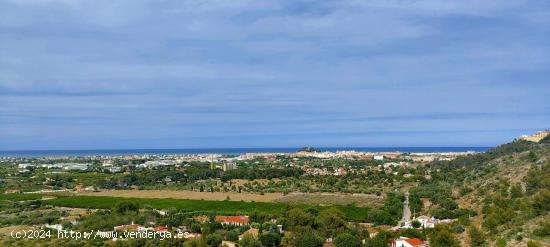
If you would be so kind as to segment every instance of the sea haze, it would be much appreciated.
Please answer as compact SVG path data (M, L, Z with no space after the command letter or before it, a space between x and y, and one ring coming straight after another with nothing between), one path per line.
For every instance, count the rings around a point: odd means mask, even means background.
M20 150L0 151L0 157L35 157L58 156L110 156L133 155L161 155L184 154L214 154L237 155L245 153L291 153L300 150L300 148L290 148L216 148L194 149L120 149L76 150ZM462 152L469 151L484 152L492 147L326 147L324 148L315 148L320 151L329 151L333 152L337 151L352 150L366 152L388 152L397 151L406 153L409 152Z

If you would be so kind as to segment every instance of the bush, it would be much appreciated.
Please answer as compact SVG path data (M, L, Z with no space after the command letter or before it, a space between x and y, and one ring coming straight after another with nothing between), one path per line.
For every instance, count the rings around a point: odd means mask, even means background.
M114 207L114 210L116 213L123 214L127 212L138 212L140 206L135 203L127 201L117 203Z
M235 230L228 231L226 235L226 240L231 241L238 241L239 235L239 231L235 229Z
M507 243L505 239L503 238L498 238L496 242L496 247L506 247L507 245Z
M458 241L447 226L441 225L437 225L433 230L432 234L430 236L430 246L433 247L459 247L459 243Z
M535 210L539 215L544 213L550 211L550 191L546 190L547 189L543 189L538 192L533 199L532 205Z
M324 239L310 231L307 231L297 236L293 239L293 243L295 247L322 247L324 243Z
M259 238L262 244L267 247L275 247L279 246L281 242L281 238L280 234L273 232L265 232L261 234Z
M248 233L243 236L242 240L239 241L240 246L245 247L262 247L262 243L251 234L249 233Z
M206 239L207 244L211 246L219 246L222 242L222 236L219 234L211 234L207 236Z
M527 247L542 247L542 246L538 241L530 240L529 240L527 244Z
M482 231L476 227L474 226L470 226L468 229L468 233L470 237L470 243L472 247L474 247L483 246L485 243L485 237Z
M537 236L542 237L550 236L550 222L541 222L539 225L539 227L533 231L533 234Z
M352 235L348 233L344 233L339 235L334 239L334 245L337 247L361 247L361 241L357 237Z

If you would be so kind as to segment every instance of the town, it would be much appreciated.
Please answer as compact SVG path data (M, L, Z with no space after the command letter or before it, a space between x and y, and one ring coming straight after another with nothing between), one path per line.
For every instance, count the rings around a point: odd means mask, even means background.
M6 230L23 229L39 231L52 235L51 243L62 246L61 239L68 243L86 241L82 236L96 235L95 244L107 244L117 246L139 246L145 241L158 244L193 246L288 246L303 247L328 246L345 247L458 246L482 244L491 242L500 247L504 243L536 243L534 239L544 242L548 225L540 217L547 217L546 191L537 189L539 179L546 179L549 151L546 136L535 140L523 137L484 152L365 152L347 151L323 152L308 148L289 153L195 154L56 157L2 157L0 186L3 191L0 224ZM511 218L504 217L506 204L498 204L481 198L492 197L505 195L511 206L523 200L536 211L529 217L519 213ZM523 169L528 172L522 180L513 181L495 177L506 169ZM511 222L530 222L531 228L517 233ZM6 243L26 241L9 238ZM67 237L79 234L77 239Z

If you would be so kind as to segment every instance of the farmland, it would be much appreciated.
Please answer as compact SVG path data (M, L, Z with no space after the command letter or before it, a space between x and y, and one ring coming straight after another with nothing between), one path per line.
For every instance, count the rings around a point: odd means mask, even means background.
M132 198L157 198L186 199L197 200L220 201L226 200L231 201L262 202L275 202L293 204L335 205L346 205L353 204L362 207L368 207L377 206L382 204L382 198L373 195L337 193L305 193L295 192L285 195L282 193L248 193L226 192L206 192L178 190L105 190L98 192L93 192L77 193L77 195L86 196L102 196Z
M105 196L114 197L137 198L162 198L181 199L202 200L223 201L221 200L239 201L268 202L272 202L283 197L283 193L267 193L263 194L257 193L247 193L225 192L205 192L193 191L171 190L104 190L99 192L81 193L77 195L88 196Z
M266 202L248 202L226 201L214 201L200 200L178 199L164 198L160 199L146 198L125 198L119 197L89 196L62 196L48 201L44 203L56 206L79 208L92 208L105 209L114 207L118 202L125 201L129 201L137 204L141 207L148 206L155 208L162 209L174 208L189 212L215 212L219 214L249 214L253 212L260 212L278 215L282 214L287 206L287 204ZM331 207L335 207L343 211L347 218L351 220L364 220L368 213L369 209L364 207L344 206L316 206L301 204L295 207L306 208L312 207L321 210L327 209Z
M13 194L0 194L0 201L6 201L4 200L12 201L16 201L35 200L40 199L44 197L44 195L40 194L27 194L15 193Z
M254 212L261 212L276 215L281 215L287 208L289 204L270 202L255 202L233 201L220 201L198 200L183 199L163 198L133 198L105 196L67 196L61 195L52 199L43 201L44 204L63 207L76 208L105 209L113 208L116 204L122 201L126 201L135 203L141 207L147 206L159 209L166 209L173 208L190 213L197 212L215 212L219 214L250 214ZM315 208L321 211L333 207L340 209L349 220L360 221L366 218L369 208L364 207L346 206L339 205L337 206L322 206L303 204L293 206L300 208ZM34 194L7 194L5 195L0 195L0 200L16 201L41 199L44 195Z

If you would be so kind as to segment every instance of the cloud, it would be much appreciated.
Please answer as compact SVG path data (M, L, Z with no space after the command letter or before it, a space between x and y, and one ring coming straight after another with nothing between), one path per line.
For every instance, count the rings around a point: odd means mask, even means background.
M289 145L311 141L323 146L411 144L411 135L393 135L389 143L361 137L361 133L387 133L409 128L426 131L423 144L441 143L441 134L428 133L430 129L453 133L477 128L480 138L470 138L473 146L480 142L496 144L512 138L522 129L543 128L549 119L550 108L545 104L550 85L547 81L549 68L548 4L541 1L405 1L232 1L150 1L146 0L106 1L51 0L35 1L0 0L0 133L5 137L0 142L0 149L26 149L126 147L236 146ZM315 133L358 133L356 137L334 134L315 137ZM102 140L102 134L112 140L111 144ZM504 130L495 135L491 129ZM259 137L238 139L247 135Z

